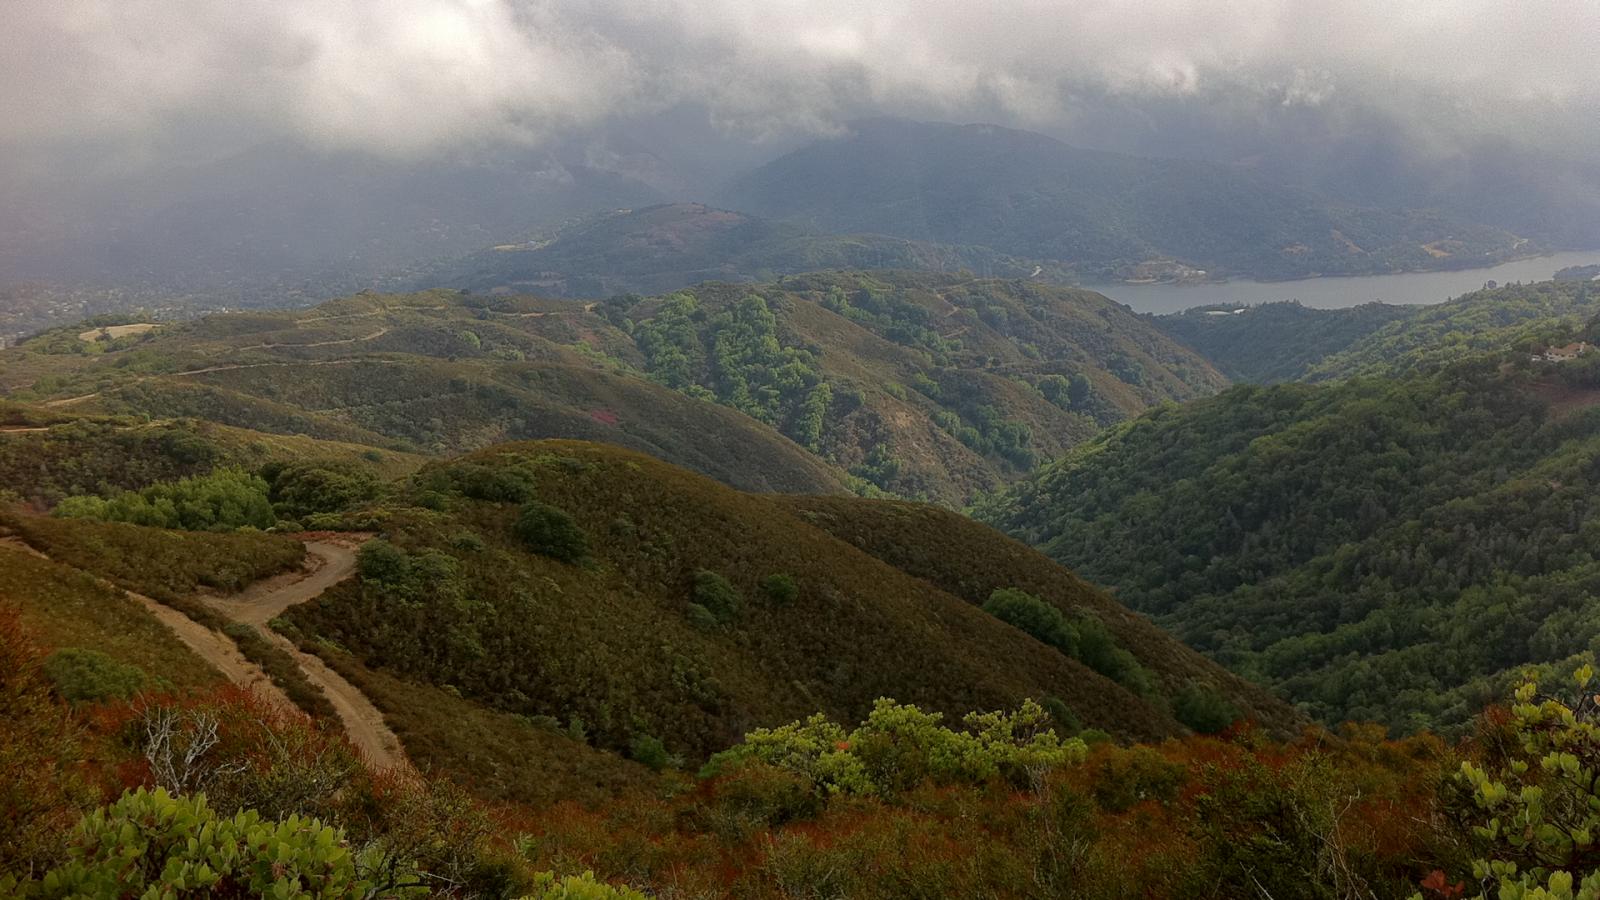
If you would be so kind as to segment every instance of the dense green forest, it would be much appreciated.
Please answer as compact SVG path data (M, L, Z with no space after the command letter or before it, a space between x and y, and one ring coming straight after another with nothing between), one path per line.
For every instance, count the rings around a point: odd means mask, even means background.
M1536 350L1553 341L1568 339L1600 312L1600 286L1585 281L1559 280L1485 288L1436 305L1398 306L1375 303L1340 309L1307 308L1296 302L1271 303L1250 307L1210 306L1150 319L1171 337L1201 353L1231 379L1244 382L1325 381L1360 375L1398 374L1417 369L1434 369L1480 353L1512 349Z
M1274 686L1324 721L1375 720L1403 730L1463 722L1500 688L1506 674L1527 663L1557 661L1600 646L1600 611L1593 607L1600 535L1592 485L1600 442L1600 367L1592 356L1554 365L1516 356L1492 357L1406 378L1357 378L1332 386L1240 387L1184 407L1158 410L1074 451L1025 484L980 506L980 517L1034 544L1237 671Z

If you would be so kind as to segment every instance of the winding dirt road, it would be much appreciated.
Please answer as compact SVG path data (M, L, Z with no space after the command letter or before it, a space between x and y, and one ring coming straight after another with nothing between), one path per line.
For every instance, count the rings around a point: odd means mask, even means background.
M355 573L356 549L366 535L342 535L334 538L306 540L307 564L303 569L262 580L231 596L207 598L207 603L231 620L257 629L265 638L291 656L311 683L320 688L335 710L350 740L374 767L410 769L401 744L384 721L381 713L364 694L320 659L301 650L265 624L291 606L314 599L330 587ZM295 706L261 668L244 656L232 639L193 620L177 610L135 592L123 590L107 580L96 578L99 582L132 598L172 631L181 642L236 685L253 691L288 710ZM0 547L50 558L18 539L0 534Z
M230 597L209 598L210 605L232 620L256 628L265 638L291 656L311 683L319 687L335 709L351 742L366 755L369 761L380 768L409 767L400 742L384 721L381 713L362 692L317 657L302 651L286 638L266 626L270 620L292 606L309 601L354 573L356 564L355 548L366 536L350 536L342 540L306 540L308 564L305 569L263 580Z
M290 700L255 663L246 658L231 639L146 596L120 588L108 581L91 575L94 580L108 589L124 594L140 604L172 632L192 651L237 686L257 692L272 702L287 708L294 708ZM19 539L0 536L0 548L24 552L42 559L50 558Z

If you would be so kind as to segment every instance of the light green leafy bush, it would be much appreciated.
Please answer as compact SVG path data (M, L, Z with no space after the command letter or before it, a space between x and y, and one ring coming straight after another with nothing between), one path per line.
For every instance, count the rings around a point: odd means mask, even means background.
M570 876L559 878L551 873L540 873L534 877L534 891L523 900L650 900L648 895L624 886L619 887L606 884L595 879L593 872L586 872L579 876Z
M1077 739L1062 740L1049 726L1050 714L1030 699L1014 713L996 712L968 714L963 731L943 727L941 715L881 697L865 722L851 732L820 714L779 728L759 729L747 735L743 743L714 757L706 771L712 775L751 759L808 777L820 792L891 797L922 783L979 783L1000 777L1020 785L1029 785L1049 770L1083 760L1086 746Z
M87 518L149 526L197 531L226 531L248 526L260 529L271 528L277 521L269 496L269 485L262 478L238 469L220 469L209 474L153 485L137 492L122 492L108 499L86 495L65 498L54 510L55 515L66 518Z
M1472 863L1472 880L1487 887L1484 895L1506 900L1597 900L1600 896L1600 702L1592 666L1584 665L1572 676L1575 690L1557 694L1542 693L1539 680L1530 676L1516 691L1504 729L1493 742L1505 751L1478 764L1463 761L1458 779L1467 799L1455 812L1477 842L1480 855Z
M160 789L139 791L127 793L113 805L88 813L77 827L67 861L44 875L38 882L22 886L22 895L31 898L108 897L196 898L218 896L256 896L280 898L364 898L382 887L359 878L356 860L346 845L343 833L316 820L292 816L281 822L263 821L255 811L244 811L230 818L219 817L202 796L174 797Z

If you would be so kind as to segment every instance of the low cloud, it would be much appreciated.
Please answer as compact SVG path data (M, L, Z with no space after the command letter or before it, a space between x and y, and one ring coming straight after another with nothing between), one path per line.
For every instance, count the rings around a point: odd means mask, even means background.
M1156 109L1185 103L1244 120L1309 109L1372 110L1438 141L1488 134L1588 143L1600 100L1600 6L1586 0L1456 0L1395 4L1388 0L1314 5L1285 0L1214 2L969 0L562 0L10 0L8 52L0 63L0 145L19 150L88 146L119 152L165 152L176 143L289 138L324 147L414 158L497 143L534 144L603 122L693 103L729 134L753 139L828 132L852 117L869 114L995 119L1066 134L1110 104Z

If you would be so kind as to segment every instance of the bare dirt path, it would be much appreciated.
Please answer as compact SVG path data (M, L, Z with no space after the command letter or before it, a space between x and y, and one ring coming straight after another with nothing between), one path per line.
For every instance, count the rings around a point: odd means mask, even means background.
M262 626L291 606L313 599L330 587L354 573L356 562L355 550L345 541L311 539L304 542L307 551L308 563L304 569L272 577L255 583L235 595L209 599L210 604L232 620L256 626Z
M103 579L95 578L103 586L126 595L146 608L156 619L166 626L193 652L236 685L258 693L270 701L287 709L295 708L289 699L258 666L246 658L230 638L192 620L181 613L146 596L122 589ZM50 558L22 541L12 537L0 537L0 547L25 552L43 559Z
M207 598L208 603L228 618L254 628L294 659L309 681L321 689L337 713L350 740L375 767L410 769L401 744L386 724L381 713L361 691L311 653L305 653L287 639L264 625L289 607L312 599L354 573L356 564L355 548L369 536L357 534L340 534L305 539L308 559L306 568L260 581L229 597ZM195 653L235 684L254 691L286 709L296 708L260 667L246 658L230 637L221 634L154 600L97 578L101 583L136 600ZM0 534L0 547L49 558L19 539Z
M60 407L74 404L92 399L99 396L99 392L93 392L93 393L66 398L47 401L41 405L48 407Z
M374 340L388 333L389 329L385 327L381 327L368 335L358 337L301 343L265 343L237 348L236 352L247 350L282 348L305 348L347 344L369 341Z
M401 743L385 723L381 713L362 692L315 656L301 650L286 638L265 626L270 620L292 606L309 601L354 573L356 564L355 550L367 535L342 535L305 540L309 565L300 571L263 580L230 597L211 598L208 603L229 618L252 627L293 658L309 681L321 689L337 713L351 742L376 766L383 768L409 768Z
M261 668L244 656L232 639L192 620L185 615L148 597L129 591L123 591L126 595L143 605L156 619L173 631L182 642L236 685L253 691L285 709L295 709L294 705Z

